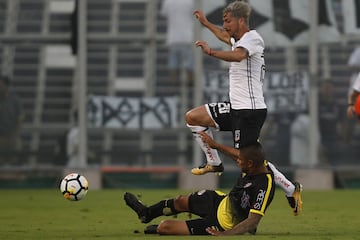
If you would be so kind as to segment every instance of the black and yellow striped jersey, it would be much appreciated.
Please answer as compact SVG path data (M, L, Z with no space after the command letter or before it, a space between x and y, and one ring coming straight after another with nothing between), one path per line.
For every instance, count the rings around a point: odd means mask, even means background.
M238 178L237 182L230 192L221 202L218 207L217 216L219 223L224 230L232 229L237 224L247 218L250 212L257 214L264 215L267 208L270 204L273 198L275 190L274 177L272 172L255 175L244 175Z

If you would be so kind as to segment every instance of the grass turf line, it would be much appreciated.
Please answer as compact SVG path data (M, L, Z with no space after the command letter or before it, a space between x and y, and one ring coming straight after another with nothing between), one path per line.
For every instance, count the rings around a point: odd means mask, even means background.
M134 212L126 206L123 200L123 194L127 189L89 191L87 196L79 202L71 202L63 198L59 190L35 190L0 190L0 204L1 208L0 219L0 233L1 239L124 239L130 240L137 239L185 239L181 236L170 236L144 235L143 230L146 225L141 223ZM273 202L259 226L256 239L285 239L289 240L296 239L360 239L360 220L358 208L358 203L360 196L360 190L303 191L303 212L297 217L293 216L282 191L277 189ZM174 189L151 190L131 189L132 193L140 195L143 202L149 205L165 198L171 198L181 193L185 194L189 191ZM205 239L211 236L189 236L188 239ZM179 214L178 219L188 219L188 214ZM254 236L244 235L240 239L254 239ZM150 224L158 223L164 217L153 220ZM239 239L239 236L232 236L225 239Z

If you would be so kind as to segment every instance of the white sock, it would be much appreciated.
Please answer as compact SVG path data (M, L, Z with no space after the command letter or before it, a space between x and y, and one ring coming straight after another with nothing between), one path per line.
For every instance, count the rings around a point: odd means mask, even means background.
M286 178L272 163L268 162L268 164L274 175L275 184L281 187L285 193L286 196L289 197L293 196L294 190L295 192L295 187L293 183Z
M220 165L222 163L217 150L215 149L210 148L201 138L198 133L200 132L204 132L210 136L212 139L213 137L212 131L208 128L200 126L195 126L187 125L191 130L196 141L198 143L205 154L207 161L208 164L214 166Z

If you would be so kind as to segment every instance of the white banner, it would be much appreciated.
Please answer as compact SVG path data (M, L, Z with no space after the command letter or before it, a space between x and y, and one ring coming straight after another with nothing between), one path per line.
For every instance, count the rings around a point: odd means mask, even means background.
M267 73L265 78L264 85L264 92L265 98L269 113L297 112L305 112L308 108L308 101L309 79L309 75L305 72L296 72L291 74L287 73Z
M307 46L309 43L310 17L310 0L249 0L249 2L252 7L252 15L250 21L250 27L257 30L261 34L265 41L265 45L269 47L274 46ZM340 38L340 34L337 26L334 12L331 0L319 0L318 37L320 43L329 42L337 42ZM204 0L203 5L208 18L213 23L222 26L222 10L230 1L224 1ZM214 38L207 28L202 31L203 40L208 41L212 47L223 48L224 45Z
M288 73L274 72L268 72L265 74L264 87L263 85L265 98L269 113L301 112L307 110L308 103L309 75L305 72ZM228 94L229 88L228 72L224 70L207 70L204 83L204 100L209 103L229 100Z
M90 96L88 100L88 117L89 127L125 128L136 129L149 129L172 128L177 127L178 123L176 118L178 114L177 109L178 100L177 97L147 97L143 98L129 97L120 97L98 96Z

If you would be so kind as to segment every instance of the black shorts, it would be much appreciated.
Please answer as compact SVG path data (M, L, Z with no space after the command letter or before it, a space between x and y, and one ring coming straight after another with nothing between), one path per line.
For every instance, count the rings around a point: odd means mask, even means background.
M256 143L259 137L261 129L265 121L267 114L267 109L244 109L236 110L231 108L231 104L228 102L220 102L216 103L210 103L205 105L208 112L216 124L219 131L231 131L233 135L234 148L238 148Z
M190 213L200 216L202 218L191 220L187 220L186 223L191 235L209 235L206 231L206 227L215 227L220 230L223 231L217 219L217 210L219 205L221 201L226 195L216 191L208 190L203 190L192 193L189 198L189 205Z

